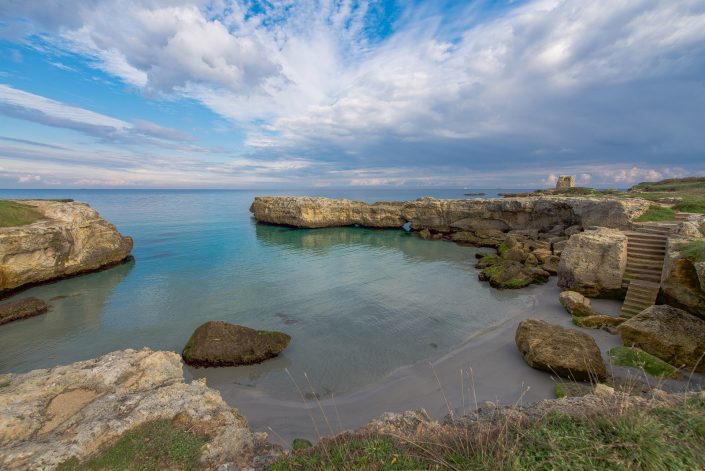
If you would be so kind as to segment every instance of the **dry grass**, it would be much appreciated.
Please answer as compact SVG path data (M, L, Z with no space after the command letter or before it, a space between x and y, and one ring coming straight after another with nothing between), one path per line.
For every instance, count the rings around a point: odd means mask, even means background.
M33 207L29 205L6 200L0 200L0 227L15 227L33 223L41 218L42 214Z

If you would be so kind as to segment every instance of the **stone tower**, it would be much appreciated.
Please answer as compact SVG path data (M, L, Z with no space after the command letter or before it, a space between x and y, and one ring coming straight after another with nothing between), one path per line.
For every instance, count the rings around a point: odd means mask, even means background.
M565 189L575 187L575 177L573 176L559 176L556 185L556 189Z

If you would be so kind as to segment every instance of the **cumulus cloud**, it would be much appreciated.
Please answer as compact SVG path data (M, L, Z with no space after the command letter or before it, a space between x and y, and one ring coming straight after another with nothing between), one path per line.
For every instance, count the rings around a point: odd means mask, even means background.
M705 95L701 94L705 62L705 4L700 1L531 0L490 15L476 2L449 7L445 2L406 5L396 17L380 19L377 1L273 1L254 4L242 1L132 0L78 0L68 10L55 2L29 1L1 3L0 18L6 19L5 36L22 37L30 46L38 36L51 47L82 55L88 64L109 73L148 97L163 96L196 100L243 130L249 153L234 160L228 168L300 176L316 174L317 183L435 185L503 177L537 185L554 183L546 174L577 174L580 184L628 184L640 178L653 179L677 173L664 168L664 164L700 173L705 137L699 124L705 120ZM31 97L0 87L0 101L6 114L105 136L140 135L175 141L189 140L187 135L143 122L117 122L103 115L91 120L81 111ZM374 169L387 175L367 175L363 169ZM389 34L374 33L385 26Z

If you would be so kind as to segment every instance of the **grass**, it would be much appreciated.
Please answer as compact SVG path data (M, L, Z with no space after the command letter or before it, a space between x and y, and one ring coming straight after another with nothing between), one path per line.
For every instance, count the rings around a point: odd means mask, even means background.
M607 354L611 364L618 366L636 367L657 378L679 378L681 375L678 369L664 361L648 353L636 348L623 346L618 346L609 350Z
M41 218L43 215L32 206L7 200L0 200L0 227L15 227L33 223Z
M515 423L508 421L492 424L478 424L455 428L445 427L442 432L420 436L415 440L387 435L343 435L331 440L324 440L312 449L297 451L269 466L268 471L326 470L388 470L407 469L430 470L595 470L646 470L705 469L705 461L705 398L698 396L673 405L642 409L611 410L589 416L574 417L552 411L535 423Z
M638 184L631 188L625 196L642 198L655 201L665 198L678 198L682 200L673 205L672 209L676 211L705 214L705 177L689 177L691 178L673 179L669 179L658 182L645 182Z
M699 262L705 262L705 240L693 240L683 247L680 251L683 256L692 262L696 263Z
M202 447L205 443L205 437L193 434L178 427L171 420L157 420L145 424L123 434L114 444L104 447L94 456L82 464L75 457L63 463L58 467L56 471L103 470L124 470L157 471L167 469L192 470L199 469L199 459Z
M677 211L671 208L664 207L656 205L652 205L647 211L636 219L637 222L662 221L670 221L675 219Z

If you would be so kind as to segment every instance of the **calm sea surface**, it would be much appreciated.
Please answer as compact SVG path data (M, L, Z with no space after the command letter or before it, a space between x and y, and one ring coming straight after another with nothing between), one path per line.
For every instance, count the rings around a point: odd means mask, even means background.
M231 383L255 388L264 396L286 399L297 395L286 372L299 379L305 371L321 396L345 393L375 382L399 367L438 357L481 330L497 324L528 305L530 298L519 291L499 292L478 281L474 266L476 249L460 247L452 243L423 240L403 230L371 230L360 228L296 229L256 224L248 210L255 195L312 194L369 201L414 199L423 195L462 199L464 190L339 190L273 191L1 190L0 198L72 198L89 203L123 233L135 237L134 261L111 269L34 288L15 297L37 296L54 306L49 314L0 327L0 372L22 372L90 358L115 350L144 347L180 351L195 327L208 320L223 320L256 328L281 330L293 336L291 344L280 357L258 366L225 369L218 373L218 384ZM483 190L491 197L499 190Z

